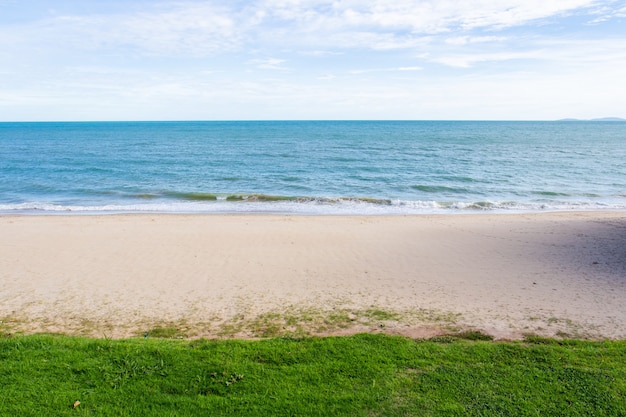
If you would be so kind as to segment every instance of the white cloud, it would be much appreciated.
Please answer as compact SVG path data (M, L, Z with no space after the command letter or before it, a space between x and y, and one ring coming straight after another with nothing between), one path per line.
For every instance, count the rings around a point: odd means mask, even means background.
M453 67L462 68L469 68L478 64L492 62L500 62L520 60L528 60L550 66L554 65L559 66L565 71L569 69L604 63L606 68L619 67L626 64L626 38L622 39L604 40L564 40L534 39L525 46L526 50L514 50L510 51L502 50L491 52L481 50L465 53L457 51L449 52L432 53L427 55L422 55L423 59Z
M409 67L399 67L379 68L352 70L348 72L351 74L356 74L354 75L369 73L385 72L408 71L419 71L424 69L418 66L411 66Z
M150 8L145 11L125 14L111 14L57 15L23 25L10 27L5 33L19 39L17 43L21 45L46 45L59 52L109 50L119 53L125 51L138 54L179 56L183 55L198 56L235 49L242 43L242 36L237 27L237 23L228 10L205 3L184 3L168 7Z
M454 67L465 68L469 68L477 63L486 62L507 61L525 59L536 59L542 56L537 52L501 52L497 53L485 53L463 54L444 55L432 58L431 61Z
M259 69L270 70L287 70L288 68L281 65L286 61L284 59L270 58L265 59L255 59L248 61Z
M335 51L318 50L308 51L309 50L305 50L299 52L300 55L311 56L320 57L324 57L341 55L344 53Z
M282 47L328 53L343 49L358 48L378 50L419 49L430 43L434 36L446 35L448 44L454 45L505 40L503 36L471 34L473 30L499 30L574 12L599 13L598 0L470 0L463 1L389 0L356 1L352 0L259 0L247 2L218 0L209 2L199 1L149 3L141 9L135 8L124 14L65 14L34 23L21 29L20 36L34 44L39 41L67 48L116 50L122 48L137 54L198 57L251 48L264 49ZM4 33L8 36L14 28Z
M224 10L212 7L207 3L200 4L158 13L144 13L121 20L118 26L119 35L113 34L119 43L128 42L153 53L161 53L165 51L169 53L189 53L193 55L199 55L233 48L241 42L234 19L226 14Z
M347 30L351 28L369 28L379 30L407 30L412 33L427 34L446 32L459 27L466 29L481 28L485 29L509 27L524 24L531 21L571 12L583 8L588 8L600 3L596 0L503 0L495 2L490 0L473 0L459 1L443 0L434 2L422 0L399 0L395 1L381 0L366 1L340 0L296 1L266 0L255 3L257 7L267 11L267 15L300 25L301 30L311 26L316 29L324 29L328 31Z
M39 9L32 18L0 24L0 60L3 64L0 86L0 117L18 119L20 114L39 114L41 118L127 119L190 118L494 118L540 118L542 109L535 103L549 101L582 109L604 109L609 105L626 108L625 95L619 91L626 65L626 37L615 28L618 21L602 23L626 15L625 1L575 0L435 0L241 0L133 1L123 8L99 6L79 0L69 0L53 14ZM10 5L28 10L22 1ZM583 21L598 20L580 30ZM610 37L603 29L613 28Z
M444 42L450 45L461 46L471 44L493 42L502 42L507 40L509 38L502 36L458 36L454 37L446 38Z
M539 19L543 19L573 12L580 9L591 7L600 2L593 0L508 0L495 2L486 0L465 1L459 10L459 14L455 16L456 20L463 29L485 28L497 29L521 25Z
M603 4L591 12L589 15L598 16L589 22L591 24L596 24L604 22L610 20L614 18L619 18L626 17L626 4L622 1L616 2L619 3L614 5L615 1L612 1L607 4Z

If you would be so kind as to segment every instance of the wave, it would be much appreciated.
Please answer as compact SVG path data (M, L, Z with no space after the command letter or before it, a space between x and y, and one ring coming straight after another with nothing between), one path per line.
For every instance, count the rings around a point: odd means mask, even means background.
M163 196L170 197L182 200L201 201L213 201L217 200L217 196L215 194L198 192L166 192L162 194ZM155 196L159 196L155 194Z
M196 192L177 192L168 191L157 193L141 193L119 194L118 196L123 198L147 200L154 199L170 199L184 201L215 201L238 202L289 202L330 204L344 202L360 202L373 204L388 205L392 203L392 199L382 199L366 197L322 197L277 195L257 193L245 194L223 194Z
M553 211L596 210L626 210L626 201L604 202L574 201L564 202L556 201L548 203L544 202L498 201L455 201L401 200L378 199L363 197L289 197L258 194L219 196L211 194L193 193L181 199L158 200L152 194L144 198L137 195L137 203L118 202L105 204L63 204L47 202L27 202L8 204L0 204L0 213L33 214L79 214L134 213L204 213L208 214L265 213L317 215L385 215L459 213Z
M532 194L541 196L554 197L569 197L570 195L571 194L561 192L551 191L533 191ZM597 195L594 196L597 197Z

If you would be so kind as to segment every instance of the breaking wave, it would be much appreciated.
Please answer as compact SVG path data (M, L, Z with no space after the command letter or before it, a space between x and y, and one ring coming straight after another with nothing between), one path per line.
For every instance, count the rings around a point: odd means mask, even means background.
M458 201L398 200L355 197L298 197L257 194L242 194L222 195L198 193L187 193L183 195L167 194L136 194L133 203L128 200L105 204L79 205L45 202L27 202L12 204L0 204L0 212L5 213L30 214L77 214L122 213L190 213L207 214L266 213L316 215L386 215L456 213L552 211L597 210L626 210L626 201L610 203L600 202L568 202L564 201L538 202L498 201Z

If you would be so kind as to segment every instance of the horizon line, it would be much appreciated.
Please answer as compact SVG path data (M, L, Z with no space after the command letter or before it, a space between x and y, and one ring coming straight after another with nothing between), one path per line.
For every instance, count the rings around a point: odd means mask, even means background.
M616 117L601 117L597 118L582 119L578 118L544 119L113 119L91 120L6 120L0 121L0 123L174 123L197 122L304 122L583 122L606 121L626 122L626 118Z

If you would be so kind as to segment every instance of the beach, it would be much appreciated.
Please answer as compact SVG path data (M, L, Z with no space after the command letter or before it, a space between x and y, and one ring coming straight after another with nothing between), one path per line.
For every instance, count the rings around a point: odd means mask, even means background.
M501 339L521 339L527 334L598 339L626 338L626 213L621 211L539 213L370 216L316 216L269 214L212 214L0 215L0 329L6 332L26 333L47 332L112 338L145 336L167 328L180 337L266 337L276 335L322 335L376 332L423 337L474 329Z

